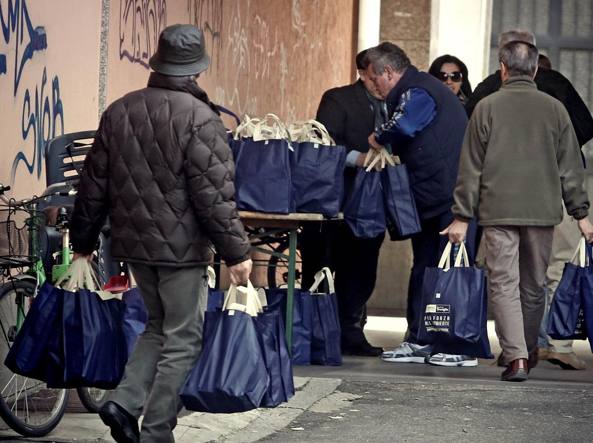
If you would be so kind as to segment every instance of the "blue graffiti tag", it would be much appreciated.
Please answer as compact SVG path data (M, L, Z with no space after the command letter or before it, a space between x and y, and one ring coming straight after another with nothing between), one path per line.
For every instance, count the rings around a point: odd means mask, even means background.
M0 54L0 75L2 74L6 74L7 70L6 63L6 56L2 54Z
M16 44L14 61L15 65L14 87L13 94L16 95L25 64L32 59L35 52L47 49L47 36L44 28L39 26L34 28L31 22L27 5L25 0L9 0L7 13L6 17L0 3L0 25L5 43L9 45L12 35L16 35ZM0 60L0 74L2 71L2 63ZM28 37L28 44L22 48L26 41Z
M126 58L133 63L137 63L148 69L148 59L156 49L160 33L166 25L166 13L167 9L166 0L121 0L120 7L119 36L119 47L120 59Z
M64 122L63 105L60 96L59 78L55 76L52 81L51 102L50 97L46 95L45 87L47 83L47 75L46 68L44 68L42 78L40 91L37 85L35 89L34 106L32 106L31 94L28 88L25 92L23 103L21 124L23 140L27 140L32 133L34 147L31 161L23 151L18 152L13 161L11 172L11 183L13 183L20 163L24 163L30 175L36 173L37 179L41 177L46 144L51 138L64 133ZM56 129L60 123L60 132Z

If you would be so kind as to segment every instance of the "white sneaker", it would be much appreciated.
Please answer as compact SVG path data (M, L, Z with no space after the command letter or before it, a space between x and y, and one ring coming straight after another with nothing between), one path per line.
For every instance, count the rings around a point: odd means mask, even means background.
M433 355L426 358L426 362L432 365L452 367L473 367L478 366L478 359L465 355L459 355L440 353L438 353Z
M424 346L412 343L404 342L391 351L383 352L381 358L385 361L389 362L410 363L425 363L426 358L430 356L432 349L432 345L424 345Z

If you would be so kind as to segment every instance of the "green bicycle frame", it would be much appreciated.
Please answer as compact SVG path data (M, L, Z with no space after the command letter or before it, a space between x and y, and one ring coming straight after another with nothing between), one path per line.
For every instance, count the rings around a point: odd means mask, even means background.
M40 236L39 234L42 218L37 209L38 204L34 202L27 206L27 211L29 216L26 222L27 228L29 235L29 243L28 248L30 257L38 257L27 273L36 279L37 286L42 285L47 279L40 253L39 240ZM69 243L69 232L67 227L62 227L62 248L58 262L59 263L52 266L52 277L53 281L57 281L68 269L71 263L71 251ZM16 330L19 331L24 321L25 315L25 295L19 294L16 301L17 307Z

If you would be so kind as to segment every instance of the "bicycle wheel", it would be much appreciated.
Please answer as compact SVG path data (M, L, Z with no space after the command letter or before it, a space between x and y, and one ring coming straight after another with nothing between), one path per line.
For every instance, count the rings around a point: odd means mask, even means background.
M107 399L107 396L110 391L97 388L87 387L80 387L76 389L80 400L83 406L90 412L96 413Z
M48 389L44 382L15 374L2 364L0 370L0 415L6 423L15 431L25 436L40 437L46 435L54 429L64 415L68 399L68 389ZM17 333L16 323L17 315L17 300L24 300L23 307L26 315L36 290L36 282L32 279L14 279L0 287L0 362L4 361Z
M288 258L284 258L271 255L268 262L267 274L268 284L268 288L277 288L287 284L288 280ZM302 271L302 261L300 249L297 248L296 252L295 273L295 287L300 287ZM288 256L289 250L288 243L288 239L281 241L272 251Z

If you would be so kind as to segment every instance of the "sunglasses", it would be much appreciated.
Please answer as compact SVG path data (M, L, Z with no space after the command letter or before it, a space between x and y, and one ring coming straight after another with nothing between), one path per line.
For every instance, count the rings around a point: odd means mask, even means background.
M455 72L448 73L444 72L440 72L437 74L437 78L445 83L449 77L453 82L461 82L463 77L461 72L457 71L453 71Z

